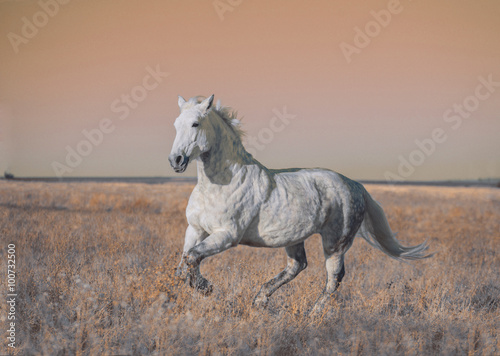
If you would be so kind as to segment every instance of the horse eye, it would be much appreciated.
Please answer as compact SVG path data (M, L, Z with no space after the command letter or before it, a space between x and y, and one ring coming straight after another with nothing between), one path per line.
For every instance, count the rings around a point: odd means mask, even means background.
M193 122L192 127L198 127L199 125L199 123L194 123Z

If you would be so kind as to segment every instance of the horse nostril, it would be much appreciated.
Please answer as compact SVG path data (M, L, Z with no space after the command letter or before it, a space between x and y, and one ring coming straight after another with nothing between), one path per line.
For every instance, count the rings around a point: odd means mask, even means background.
M175 160L176 164L179 165L181 163L182 157L183 156L177 156Z

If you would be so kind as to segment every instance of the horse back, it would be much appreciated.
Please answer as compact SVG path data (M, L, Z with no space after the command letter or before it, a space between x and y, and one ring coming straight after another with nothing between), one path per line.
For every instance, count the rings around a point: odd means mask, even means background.
M352 208L363 200L362 192L364 188L359 184L335 172L324 169L287 169L270 171L273 175L275 184L266 201L262 203L259 214L249 228L241 243L256 246L263 246L274 247L289 246L302 241L314 233L320 233L329 221L338 221L338 230L344 230L347 216Z

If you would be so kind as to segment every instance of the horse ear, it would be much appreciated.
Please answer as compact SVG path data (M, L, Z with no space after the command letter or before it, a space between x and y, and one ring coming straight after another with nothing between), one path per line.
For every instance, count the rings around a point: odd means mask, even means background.
M211 108L214 98L214 94L211 95L211 96L200 103L199 106L203 114L207 113L210 108Z
M178 102L179 108L182 108L183 105L186 101L183 97L179 95L178 98Z

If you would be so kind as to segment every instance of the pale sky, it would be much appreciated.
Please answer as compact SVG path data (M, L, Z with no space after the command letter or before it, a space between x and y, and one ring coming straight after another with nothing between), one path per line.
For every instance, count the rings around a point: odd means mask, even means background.
M14 1L0 1L0 170L23 176L175 176L167 160L175 134L173 122L178 114L177 96L213 95L239 112L247 133L246 146L263 164L273 168L298 167L326 167L356 179L384 179L391 177L414 180L500 178L500 4L499 0L339 1L231 1L172 1L158 0L82 1L78 0ZM194 164L184 175L196 175Z

